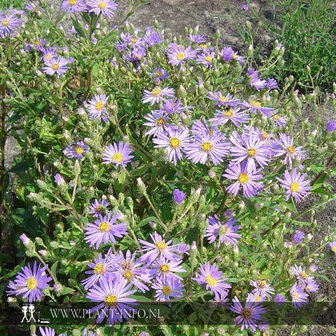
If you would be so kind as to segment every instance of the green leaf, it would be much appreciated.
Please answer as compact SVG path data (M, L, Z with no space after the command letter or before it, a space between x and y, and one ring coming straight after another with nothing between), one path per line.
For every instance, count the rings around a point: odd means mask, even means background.
M315 193L321 194L324 195L332 196L328 191L322 188L318 188L316 189L311 189L310 192Z
M83 37L84 39L85 37L85 32L84 30L78 22L78 21L73 18L71 18L73 25L75 29L79 36Z
M135 230L138 230L139 229L150 222L151 221L155 222L159 224L160 224L159 220L156 217L152 216L151 217L147 217L149 218L144 219L139 223L135 226Z
M103 48L106 44L112 41L118 34L118 32L116 31L114 31L109 34L97 44L97 49L99 49Z

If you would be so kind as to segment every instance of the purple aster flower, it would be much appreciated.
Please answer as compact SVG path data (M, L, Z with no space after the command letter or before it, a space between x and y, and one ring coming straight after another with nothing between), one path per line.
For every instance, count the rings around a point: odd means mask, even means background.
M278 303L282 304L280 303L284 303L286 302L286 298L281 294L277 294L274 299L274 302Z
M281 133L280 132L279 137L280 138L276 144L277 144L277 148L274 149L275 155L276 157L280 156L285 155L285 157L283 163L285 164L289 164L290 168L292 168L293 160L297 159L301 159L304 155L304 151L302 146L296 147L293 146L294 140L292 137L286 135L286 134Z
M185 148L189 142L189 131L187 128L181 129L171 127L167 129L166 133L159 133L156 138L153 139L156 148L166 148L168 156L168 161L173 162L177 166L177 160L182 160L182 152Z
M169 301L172 299L176 299L182 297L183 295L184 290L180 280L179 280L175 278L160 278L156 280L156 281L152 286L152 288L156 290L155 297L157 301Z
M188 144L185 149L185 152L188 158L194 163L200 163L205 164L209 158L213 164L216 165L220 164L224 158L229 152L230 145L226 142L222 142L222 138L216 136L215 132L214 134L210 135L205 135L196 137L195 142Z
M151 129L144 134L148 135L151 135L156 136L160 133L164 132L167 128L169 126L168 121L167 113L165 111L159 110L155 110L150 113L145 115L144 118L148 121L143 124L145 126L151 127Z
M89 117L90 120L97 118L100 122L102 120L105 122L109 121L108 120L108 114L106 108L107 101L108 99L106 95L97 95L96 93L92 99L88 101L88 105Z
M205 96L209 99L216 102L215 105L220 107L221 106L232 106L232 107L236 106L239 101L238 99L234 99L230 94L227 94L225 97L222 92L223 91L220 91L216 92L208 92L208 96Z
M273 89L278 88L277 82L274 78L270 78L266 83L267 88L269 89Z
M49 327L39 327L38 329L40 333L41 336L55 336L55 330Z
M162 256L171 261L175 261L181 259L178 255L174 253L177 247L176 245L171 245L172 239L167 242L156 232L154 232L154 235L150 234L151 240L154 242L152 243L139 239L140 244L143 245L141 252L146 252L139 259L140 262L148 261L150 263L154 261L158 256Z
M241 111L239 107L235 108L231 108L227 109L224 111L220 110L216 110L217 112L215 115L215 117L210 119L210 120L214 126L223 125L230 121L237 127L238 127L243 123L247 123L250 119L246 113L245 111Z
M180 98L176 100L176 102L172 99L167 100L164 102L163 109L165 111L169 114L173 114L175 113L179 114L187 110L192 108L192 106L188 106L184 107L182 103Z
M331 249L331 251L335 253L336 256L336 241L333 242L330 242L329 245Z
M255 88L258 91L266 86L266 81L259 78L258 72L254 69L252 68L248 70L247 74L250 80L249 83L250 86Z
M161 256L151 264L150 274L152 278L158 279L159 278L163 279L168 278L177 278L182 280L182 278L176 274L174 273L181 273L186 272L184 268L181 266L182 260L172 261Z
M274 108L264 107L262 107L260 102L253 100L248 102L243 102L242 105L247 108L251 110L250 111L256 115L257 113L258 112L259 112L266 116L270 116L274 110Z
M228 62L232 60L238 61L238 62L242 64L246 62L245 61L244 57L237 55L239 54L235 52L229 47L225 47L219 53L223 60L224 61Z
M130 155L131 151L131 150L128 144L121 141L117 144L117 143L110 144L112 145L107 146L103 154L103 162L104 164L108 164L112 163L116 165L117 168L120 164L124 167L129 163L134 156Z
M162 37L157 31L152 31L148 26L145 30L146 33L145 34L143 37L143 41L150 47L151 47L164 41Z
M186 197L186 193L178 189L175 189L173 192L174 203L177 204L181 204L183 202Z
M242 10L247 11L249 10L249 8L247 4L243 4L241 7Z
M90 204L88 213L93 215L95 217L99 217L99 215L106 215L106 214L108 210L109 202L106 200L97 200L97 199L92 203Z
M282 128L286 126L288 119L289 118L282 117L277 114L273 114L275 115L272 115L270 119L271 119L273 123Z
M16 277L13 282L10 282L8 294L17 296L22 294L22 298L24 299L28 297L28 302L39 301L44 295L42 290L46 289L49 285L48 284L52 279L46 275L45 271L48 266L43 266L34 262L32 269L30 264L21 268L21 273L18 273Z
M281 186L286 189L286 201L292 196L296 200L294 201L299 202L303 199L308 195L308 191L312 188L309 186L310 180L305 180L306 176L306 173L302 174L295 169L293 169L291 173L287 170L285 171L284 176L284 180L277 177L276 178L280 183L281 181Z
M42 51L43 55L42 58L44 62L53 59L51 58L56 58L57 56L57 54L54 48L43 48Z
M153 91L146 90L144 91L144 95L142 99L142 102L145 103L150 103L150 105L155 105L153 104L158 103L161 101L166 101L166 97L174 97L174 90L171 88L165 88L161 89L160 87L157 87L152 90Z
M263 296L267 298L271 298L273 296L274 292L274 288L268 284L265 280L261 280L253 281L251 279L250 284L252 286L256 288L252 291L252 292L261 296Z
M241 235L235 232L242 227L238 225L234 226L237 221L231 216L224 224L220 221L218 216L214 215L207 218L209 224L207 228L206 234L203 236L208 238L209 243L213 243L214 241L218 239L218 247L222 243L229 245L231 244L233 247L237 247L237 239L241 237Z
M54 177L54 180L58 187L59 186L65 184L65 181L61 174L57 173Z
M109 276L110 273L114 270L113 263L113 259L109 257L103 258L101 254L98 254L98 257L94 259L94 262L89 263L88 266L90 270L85 272L85 274L90 274L90 276L81 282L85 289L87 290L97 283L99 279Z
M246 301L249 302L264 302L267 298L267 297L262 295L258 292L251 292L253 293L249 293L248 292Z
M89 13L93 13L97 15L101 15L100 14L109 18L112 18L116 11L118 4L111 0L89 0L87 1L88 11Z
M32 2L28 4L25 7L25 9L31 12L35 13L39 13L41 12L40 9L35 3Z
M6 15L6 14L0 12L0 37L5 37L12 34L21 23L21 22L17 17L17 16L12 13Z
M169 76L169 73L164 70L163 68L159 67L158 67L153 70L153 71L149 73L150 75L150 76L154 78L154 82L157 83L165 79Z
M263 186L262 182L258 182L263 176L257 172L247 171L245 163L236 165L232 165L227 168L225 174L222 176L232 180L237 180L225 189L235 196L239 193L238 192L241 187L243 188L243 193L244 197L251 197L257 194L262 187Z
M328 121L328 122L326 126L326 131L330 133L334 132L336 129L336 121L332 120Z
M295 231L295 232L292 240L293 244L300 244L305 236L305 235L302 231L298 230Z
M202 35L198 34L190 34L188 35L188 39L190 42L199 43L204 43L206 42L206 38Z
M255 171L257 167L256 164L257 164L262 168L268 164L270 160L268 156L269 156L269 149L268 145L263 142L260 138L250 133L244 133L240 136L237 131L233 131L230 137L230 140L233 144L230 150L233 157L233 161L232 162L237 164L243 161L247 161L247 167L246 167L248 171Z
M214 126L210 127L207 121L206 121L204 117L203 120L196 119L193 123L191 129L197 139L200 139L209 136L216 138L217 140L221 140L221 141L226 139L226 136L221 132Z
M211 264L207 261L205 264L200 266L199 271L194 279L197 283L201 285L205 284L207 290L209 290L216 295L221 295L221 294L225 297L231 285L226 282L227 279L223 277L222 272L218 270L218 268L216 264L209 265Z
M73 142L71 146L66 147L63 152L69 158L74 158L79 159L83 158L83 157L87 150L87 146L83 141L79 141L77 142Z
M101 244L105 242L105 244L109 242L116 243L115 236L121 238L125 235L127 235L127 224L124 222L116 223L119 218L119 214L110 212L105 216L99 215L99 219L95 220L94 224L88 223L85 231L85 240L91 248L94 244L97 250Z
M173 65L179 65L183 64L189 59L194 59L196 56L196 51L194 50L189 46L185 48L181 45L177 45L176 43L171 43L168 48L167 50L167 54L169 59L169 63Z
M70 11L73 13L86 11L86 5L83 0L65 0L62 2L61 9L64 11Z
M99 285L94 285L89 291L86 297L93 302L102 302L91 310L92 313L99 311L98 317L96 322L100 323L104 320L105 316L108 316L108 321L109 325L113 325L116 321L122 322L125 317L126 320L129 316L125 312L131 309L130 305L136 301L135 299L128 297L134 294L137 290L131 290L132 284L128 284L126 279L121 278L110 275L99 280Z
M117 256L117 260L118 258L116 269L113 273L120 277L125 279L131 283L136 287L143 292L150 290L144 282L150 283L150 273L147 267L147 265L143 265L143 263L137 260L135 260L136 252L132 254L128 249L125 254L125 257L121 250Z
M197 56L196 61L197 64L202 64L206 66L206 68L212 67L213 65L213 60L215 56L215 54L216 53L207 51Z
M295 265L290 268L290 273L296 276L297 280L301 283L305 283L309 280L313 280L313 277L309 276L302 266L299 266Z
M292 298L292 304L295 308L299 308L303 306L308 300L308 295L303 291L298 283L295 283L292 287L290 291L290 294Z
M57 77L59 77L65 73L68 69L69 60L61 56L59 56L57 57L52 58L49 60L44 60L45 65L43 68L43 70L46 74L51 75L55 74L56 72Z
M314 292L314 293L319 291L319 286L314 279L308 279L305 283L303 287L303 291L304 289L307 293L311 293Z
M233 300L233 305L229 309L238 314L235 320L237 324L241 324L241 330L250 328L254 332L255 332L259 323L262 319L262 315L266 313L266 309L262 307L261 303L253 302L246 302L244 308L241 304L238 298L236 296Z

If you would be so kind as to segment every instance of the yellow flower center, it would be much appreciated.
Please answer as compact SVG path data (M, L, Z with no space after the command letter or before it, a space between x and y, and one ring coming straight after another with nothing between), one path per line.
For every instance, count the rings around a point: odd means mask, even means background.
M51 58L51 54L46 54L46 56L45 56L47 60L50 60Z
M254 108L259 108L261 105L261 103L256 101L251 101L250 105L251 104Z
M53 65L52 63L52 69L54 70L58 70L59 68L59 64L58 63L54 63Z
M248 154L248 156L253 157L256 155L256 150L253 148L251 148L247 150Z
M166 248L166 244L162 241L160 241L156 243L157 248L161 251L165 249Z
M278 121L279 117L278 115L274 115L273 114L272 119L276 121L277 119Z
M151 94L154 96L159 96L161 92L161 89L159 88L154 88L156 89L152 90Z
M238 178L238 180L239 182L244 184L248 182L249 180L249 178L247 174L245 173L241 173Z
M75 150L76 154L80 154L79 155L83 153L83 148L79 147L76 147Z
M169 272L169 266L166 264L164 264L160 266L160 270L162 273L166 273Z
M299 296L297 292L293 291L292 293L292 297L295 299L297 299Z
M212 63L212 59L213 59L211 55L209 55L205 57L205 60L210 63L211 61Z
M34 44L36 46L40 46L41 44L41 42L39 41L35 41Z
M135 44L136 42L137 44L137 39L133 38L131 39L131 43Z
M178 147L180 143L179 139L175 138L171 138L170 141L170 143L171 147L176 148Z
M112 160L116 162L121 162L123 161L123 157L121 153L117 153L112 156Z
M207 276L206 278L206 282L211 286L215 286L217 284L218 280L210 276Z
M69 5L76 5L77 4L77 0L70 0L68 1Z
M336 253L336 246L333 246L332 249L332 251Z
M235 53L233 53L233 59L237 59L238 57L239 56Z
M108 222L104 221L102 222L101 222L99 226L99 230L102 232L108 232L110 228L110 224Z
M97 263L94 268L94 273L97 274L103 274L105 272L105 268L103 264L101 263Z
M264 138L264 140L269 138L269 134L265 132L262 132L261 134L263 140Z
M232 109L229 110L224 112L223 115L224 116L230 119L231 117L232 119L233 113Z
M27 281L27 284L26 285L29 290L33 290L37 285L37 280L35 278L31 277L29 277Z
M117 297L114 295L108 295L105 300L105 302L106 304L111 306L115 305L115 304L117 301Z
M98 101L95 105L95 108L98 110L102 110L104 106L103 102L102 101Z
M9 21L6 19L5 18L2 22L3 26L8 26L9 25Z
M292 146L287 147L287 152L291 154L295 154L295 148L291 145Z
M227 98L222 95L221 95L218 97L219 101L223 102L227 102L228 100L228 98Z
M303 271L303 273L302 271L299 275L301 279L306 280L308 277L307 273Z
M199 47L202 49L206 49L207 47L207 45L205 44L201 44Z
M156 122L157 126L163 126L165 123L165 119L162 117L160 117L156 119Z
M176 57L177 57L178 60L183 60L185 58L185 54L181 52L179 52Z
M213 149L213 145L209 142L205 142L203 143L202 143L201 147L203 151L208 152L212 150Z
M104 2L98 2L98 6L100 9L104 9L106 7L106 3Z
M124 277L129 280L131 280L134 276L133 272L129 271L131 270L126 270L124 273Z
M255 298L255 302L260 302L261 298L258 294Z
M170 286L163 286L162 289L162 293L165 295L170 295L172 292L172 290Z
M162 72L158 71L154 74L159 77L163 75Z
M297 182L293 182L290 187L291 191L294 192L298 192L300 188L299 184Z

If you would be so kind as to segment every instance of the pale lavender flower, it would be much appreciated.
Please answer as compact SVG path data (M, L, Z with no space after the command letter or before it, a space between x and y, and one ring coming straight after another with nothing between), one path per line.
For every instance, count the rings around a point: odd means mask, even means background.
M51 58L50 60L44 60L45 65L43 68L43 72L44 72L49 75L51 75L56 74L58 78L59 77L65 73L68 69L69 60L68 60L62 56L58 56L58 57Z
M295 232L292 240L293 244L300 244L305 236L305 235L302 231L298 230L295 231Z
M308 191L312 188L309 186L310 180L305 180L306 176L306 173L302 174L298 172L296 168L294 168L291 173L287 170L285 171L284 176L284 180L277 177L276 178L280 183L281 181L281 186L286 189L286 201L292 196L296 200L294 201L299 202L303 199L308 195Z
M25 246L28 246L29 245L31 241L24 232L23 235L22 233L19 237L22 242Z
M279 114L275 114L270 117L270 118L274 124L275 124L281 128L285 127L287 123L288 119L288 118L277 115Z
M210 127L208 122L207 122L204 117L202 120L198 119L194 121L192 126L191 129L197 139L201 139L205 137L210 136L215 138L221 141L225 141L226 137L223 133L219 131L217 127L213 126Z
M49 327L39 327L38 329L40 333L41 336L55 336L55 330ZM35 335L30 335L33 336Z
M290 268L290 273L296 276L297 280L301 283L305 283L309 280L313 280L313 277L309 276L303 267L295 265Z
M214 92L210 92L209 90L207 98L211 100L216 102L215 105L220 107L223 106L230 106L234 107L238 104L239 100L232 97L232 95L228 94L224 96L222 92L223 91Z
M307 279L303 286L301 283L303 290L304 290L308 293L315 293L319 291L319 286L314 279Z
M326 126L326 131L330 133L334 132L336 129L336 121L332 120L328 121L328 122Z
M88 213L93 215L95 217L99 217L99 215L106 215L106 214L108 210L109 202L106 200L99 200L95 199L95 201L89 205L89 209Z
M226 296L227 293L231 285L226 282L227 279L223 277L222 272L218 270L218 268L216 264L209 265L211 264L207 262L199 267L199 273L197 273L195 278L193 278L197 283L201 285L205 284L207 290L209 290L216 295L221 295Z
M143 41L150 47L151 47L164 41L161 35L156 31L151 30L148 26L145 31L146 32L144 36L143 37Z
M118 321L121 322L129 317L126 312L132 309L129 305L133 305L136 300L129 297L137 291L135 290L131 290L132 284L128 284L128 280L110 275L99 280L99 285L94 285L89 291L86 297L93 302L102 302L98 305L89 311L92 313L99 311L98 317L96 322L100 323L104 320L105 316L108 316L108 324L112 325Z
M20 19L18 19L16 15L12 13L6 15L6 14L0 12L0 37L5 37L12 34L21 23Z
M189 131L187 128L181 129L171 127L167 129L167 132L163 133L159 133L156 138L153 139L156 148L166 148L168 156L168 161L173 162L177 166L177 161L183 159L182 152L185 148L189 142Z
M174 203L177 204L181 204L184 200L186 196L186 193L178 189L175 189L173 192Z
M169 63L173 65L179 65L183 64L189 59L194 59L196 56L196 51L191 48L190 46L186 47L186 48L182 46L175 43L171 43L168 48L167 50L167 54L169 59Z
M292 287L290 291L290 294L292 298L292 305L297 309L303 306L308 300L308 295L303 291L298 283L295 283Z
M17 296L21 294L23 299L28 298L28 302L39 301L45 294L41 291L45 289L49 286L48 284L52 279L46 275L45 271L48 265L42 267L42 265L35 262L34 261L33 268L31 268L30 264L21 268L21 273L18 273L13 283L12 280L9 285L10 291L9 289L8 294Z
M243 102L242 105L247 108L251 110L249 111L255 114L256 116L257 112L259 112L266 116L270 116L274 110L274 108L267 107L263 107L260 102L256 101L257 100L253 100L248 102Z
M215 132L214 134L210 135L205 135L196 137L195 141L188 144L185 148L185 152L188 158L194 163L200 163L205 164L209 158L213 165L217 165L221 163L225 157L229 152L230 145L226 142L222 142L222 138L216 136Z
M169 120L166 112L161 110L155 110L150 113L145 115L144 118L148 121L143 124L143 125L152 128L144 134L148 135L151 135L156 136L160 133L165 131L169 125L168 122Z
M199 34L190 34L188 35L188 39L190 42L199 43L204 43L206 42L206 38L203 35Z
M114 143L106 147L104 152L103 155L103 162L104 164L108 164L112 163L116 165L117 168L120 164L124 167L129 163L134 156L130 155L131 151L131 150L128 144L121 141L118 144Z
M155 105L153 104L158 103L161 101L166 101L166 98L169 98L174 97L174 89L170 88L165 88L155 87L152 91L146 90L144 90L144 95L142 99L143 104L144 103L150 103L150 105Z
M329 245L332 252L334 252L335 256L336 254L336 241L332 242L330 242Z
M173 114L175 113L179 114L189 109L193 108L192 106L188 106L184 107L182 103L180 98L176 100L176 102L172 99L167 100L164 102L163 109L165 111L169 114Z
M267 88L270 89L274 89L278 87L277 82L274 78L270 78L266 83Z
M65 183L65 181L61 174L57 173L54 177L54 180L57 185L58 186L59 186Z
M93 223L88 223L85 230L85 240L89 245L91 247L95 245L95 247L97 250L102 243L106 244L109 242L116 243L115 237L121 238L125 235L127 235L127 224L124 222L116 223L119 218L119 214L110 212L105 216L99 215L99 218Z
M237 127L238 127L243 123L247 123L250 119L245 111L241 111L239 107L235 107L237 108L230 108L223 111L221 110L216 110L216 112L215 117L210 119L210 120L214 126L223 125L230 121Z
M232 48L228 47L224 47L219 53L223 60L227 62L233 60L237 61L242 64L245 63L245 59L237 53L232 50Z
M154 78L154 82L157 83L165 79L169 76L169 73L164 70L164 69L160 67L156 67L152 72L149 72L149 75Z
M156 301L168 301L172 299L176 299L182 297L184 291L183 287L181 283L178 279L174 278L159 278L152 286L152 288L156 290L155 297Z
M268 297L264 296L258 292L251 292L253 293L249 293L248 292L246 301L249 302L264 302L267 298Z
M258 182L263 176L257 172L247 171L245 163L236 165L232 165L227 168L225 174L222 176L232 180L237 180L225 189L235 196L239 193L238 192L241 187L243 188L243 193L244 197L251 197L256 195L263 186L262 182Z
M252 292L257 294L261 296L263 296L267 298L271 298L274 293L274 288L268 284L265 280L260 280L254 281L250 280L250 285L256 288L252 291Z
M243 4L241 7L242 10L247 11L249 10L249 8L247 4Z
M150 274L151 278L159 279L172 278L177 278L181 280L183 278L175 273L182 273L187 271L181 266L182 260L172 261L165 258L161 256L157 259L151 264Z
M197 56L196 61L197 64L202 64L206 66L208 68L213 66L213 62L215 55L215 53L214 52L210 52L206 51L208 52L203 52L203 53Z
M86 5L83 0L65 0L62 2L61 9L64 11L70 11L73 13L81 12L86 11Z
M175 261L181 259L178 255L174 253L177 247L176 245L171 245L172 239L167 242L156 232L154 232L154 235L150 234L151 239L152 243L139 239L140 244L143 245L141 252L146 252L138 260L142 262L148 261L150 263L154 261L158 256L162 256L171 261Z
M54 48L43 48L42 50L42 54L43 54L42 58L44 62L52 59L57 57L57 54Z
M274 302L278 303L282 304L280 303L284 303L286 302L286 298L281 294L277 294L274 299Z
M238 298L234 296L233 303L234 304L230 307L230 311L231 310L239 315L235 320L237 324L241 324L241 330L247 329L251 329L251 331L256 332L257 327L259 323L262 319L262 315L266 313L266 309L262 307L261 303L253 302L246 302L244 308L241 304Z
M87 3L89 13L93 13L97 15L99 15L100 14L109 18L112 18L116 11L118 4L111 0L88 0Z
M41 12L40 9L35 3L32 2L28 3L25 7L25 9L29 11L37 14Z
M73 142L71 146L66 147L63 152L67 157L71 158L82 159L87 150L87 145L82 141L76 141L78 142Z

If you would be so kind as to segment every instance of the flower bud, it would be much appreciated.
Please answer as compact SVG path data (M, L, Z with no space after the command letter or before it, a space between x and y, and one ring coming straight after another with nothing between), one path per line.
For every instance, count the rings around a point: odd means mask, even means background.
M147 195L146 187L144 183L141 178L137 178L137 186L141 194L145 195L146 193Z

